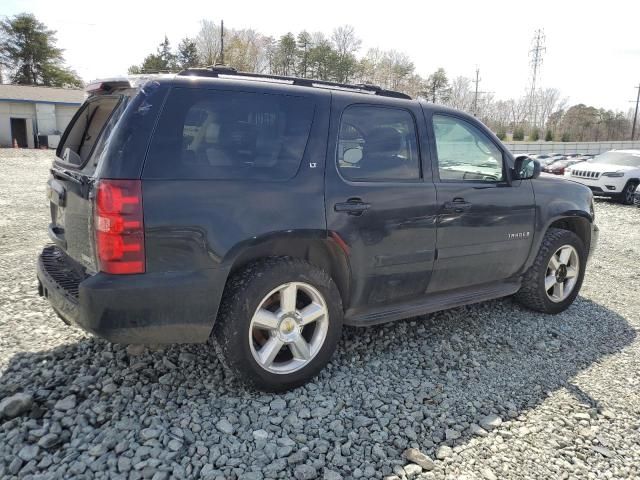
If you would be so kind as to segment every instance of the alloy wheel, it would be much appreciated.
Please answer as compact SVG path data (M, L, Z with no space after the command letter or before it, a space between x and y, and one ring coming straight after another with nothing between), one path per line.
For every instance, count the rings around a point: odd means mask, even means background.
M252 354L255 360L263 369L275 374L290 374L308 365L321 349L327 336L329 321L329 316L326 301L320 292L311 285L301 282L290 282L282 285L273 290L261 300L250 322L249 339Z
M545 277L545 290L549 299L553 302L558 303L563 301L568 298L577 283L579 272L579 257L576 249L570 245L566 245L559 248L551 257L548 264Z

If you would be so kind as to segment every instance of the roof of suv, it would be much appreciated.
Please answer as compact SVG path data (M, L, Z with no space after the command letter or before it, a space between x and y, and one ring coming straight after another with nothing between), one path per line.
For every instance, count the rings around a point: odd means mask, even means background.
M339 96L355 103L377 103L397 106L408 103L420 104L424 108L431 110L435 109L440 112L454 114L470 120L477 120L471 115L459 110L439 104L431 103L423 99L413 99L404 93L382 89L373 85L361 84L343 84L319 80L247 73L243 72L216 72L204 76L199 74L210 69L190 69L177 74L160 73L156 74L133 75L92 81L85 89L91 94L110 93L117 89L130 89L140 88L148 81L152 80L162 84L184 87L209 85L230 90L241 90L267 93L312 96L323 96L330 95Z
M335 82L303 78L240 72L224 67L200 68L185 70L177 74L160 74L132 75L114 78L100 79L91 82L86 89L89 94L109 93L117 89L138 88L149 80L179 86L201 86L207 84L228 87L232 89L242 88L265 92L313 95L327 95L329 91L333 93L352 97L360 100L363 96L380 100L385 99L392 101L418 101L403 93L385 89L369 84L347 84Z

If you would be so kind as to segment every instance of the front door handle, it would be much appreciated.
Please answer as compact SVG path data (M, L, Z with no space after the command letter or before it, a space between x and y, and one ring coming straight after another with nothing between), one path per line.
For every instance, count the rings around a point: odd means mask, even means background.
M462 213L470 209L473 205L469 202L467 202L460 198L457 198L450 202L445 202L444 207L444 211L451 211L457 213Z
M345 212L351 215L361 215L367 210L371 208L371 204L364 202L358 198L351 198L346 202L338 203L334 205L334 210L337 212Z

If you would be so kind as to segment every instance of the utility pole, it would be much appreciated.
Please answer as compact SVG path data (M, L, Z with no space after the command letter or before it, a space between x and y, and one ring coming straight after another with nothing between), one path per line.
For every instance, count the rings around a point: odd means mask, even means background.
M536 94L536 86L537 78L543 59L543 55L546 51L545 42L545 36L543 30L539 29L535 31L532 43L532 47L529 52L531 71L530 101L529 110L529 115L533 117L533 127L537 127L537 102L535 98Z
M638 91L637 97L635 103L635 108L633 121L632 128L631 141L635 140L636 127L637 121L638 112L638 108L640 101L640 84L636 87L635 87Z
M491 94L495 92L487 91L479 91L479 83L482 79L479 76L479 68L477 65L476 69L476 73L475 80L471 80L475 85L475 89L472 113L477 117L478 115L478 104L479 96L483 94Z
M224 65L224 22L222 19L221 22L220 36L221 54L221 64Z
M473 109L473 115L477 117L477 111L478 91L478 87L480 79L479 76L479 67L476 67L476 71L475 86L475 91Z

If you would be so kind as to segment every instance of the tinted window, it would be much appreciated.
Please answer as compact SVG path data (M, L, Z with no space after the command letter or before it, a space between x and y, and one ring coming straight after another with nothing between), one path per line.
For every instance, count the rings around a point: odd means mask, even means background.
M412 115L407 111L398 109L368 106L353 106L345 110L341 121L337 152L337 162L342 175L349 180L374 181L412 180L420 178L419 157L415 125Z
M440 180L486 181L494 182L503 180L503 163L501 151L495 145L484 133L470 123L460 119L442 115L433 115L433 122L437 151Z
M152 140L145 168L145 178L185 178L230 179L244 178L281 180L291 178L297 171L304 153L313 117L313 104L308 99L279 95L183 88L175 88L170 93Z

